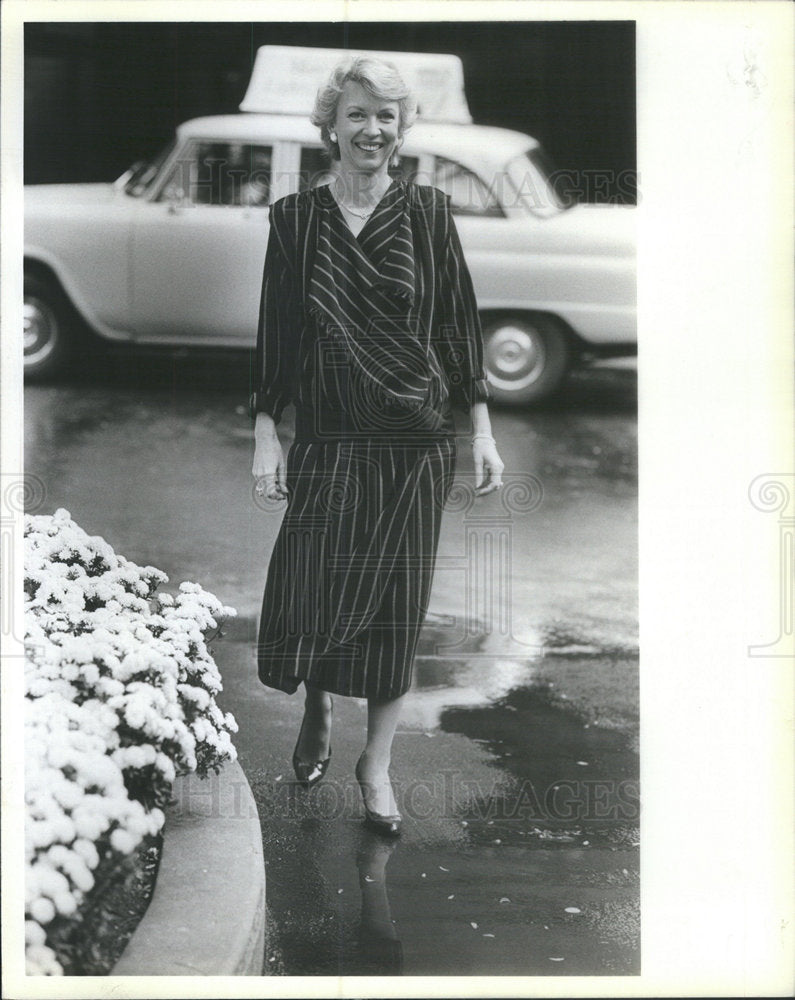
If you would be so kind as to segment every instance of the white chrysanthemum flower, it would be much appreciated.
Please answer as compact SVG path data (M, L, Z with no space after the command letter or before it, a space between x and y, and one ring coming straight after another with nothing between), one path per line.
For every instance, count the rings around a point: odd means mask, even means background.
M117 829L112 832L110 839L112 847L120 853L125 854L131 853L136 847L138 842L137 838L127 831L122 829Z
M50 922L48 919L40 920L37 916L36 919L25 921L25 939L27 945L41 946L45 944L46 938L46 934L41 924Z
M99 854L93 842L84 838L78 838L72 844L72 850L82 858L89 869L95 869L99 863Z
M67 891L58 894L54 899L55 907L60 915L67 916L74 914L77 911L78 901L73 893Z
M54 951L47 946L39 945L32 945L26 949L26 974L30 976L43 975L63 975L63 970L57 959Z
M83 893L90 891L94 884L94 879L83 859L77 854L63 845L58 844L51 847L47 853L48 861L67 875L71 882Z
M45 925L49 923L54 919L56 911L53 903L49 898L42 896L36 899L29 907L29 912L34 921L39 925ZM43 940L36 943L44 943ZM46 934L42 936L46 939Z
M150 771L154 800L165 801L175 774L197 769L197 756L208 769L236 756L229 734L238 728L232 717L221 712L214 698L221 689L220 674L207 648L205 633L217 627L217 619L237 614L195 583L182 583L176 596L154 593L169 577L152 566L141 567L116 554L103 538L88 536L62 507L53 514L25 518L26 700L26 799L29 815L26 831L28 930L27 962L36 974L60 974L62 970L42 928L58 914L68 920L92 886L102 843L126 854L135 849L142 838L163 828L164 812L129 798L124 773Z

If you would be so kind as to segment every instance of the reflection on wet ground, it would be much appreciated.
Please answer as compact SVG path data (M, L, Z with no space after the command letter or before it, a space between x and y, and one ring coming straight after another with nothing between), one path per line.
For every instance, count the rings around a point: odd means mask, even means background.
M544 500L535 510L512 512L504 573L511 582L504 599L511 618L501 630L466 603L461 561L465 538L486 537L462 511L445 516L429 617L418 652L415 683L396 737L392 773L405 830L399 843L388 844L366 830L353 768L364 741L365 703L337 698L331 767L326 780L306 794L293 780L290 760L301 719L302 701L264 688L256 680L253 644L267 560L282 514L255 506L250 475L252 432L244 407L249 382L240 352L223 354L111 352L64 383L26 390L26 469L44 484L43 513L63 505L90 534L100 534L130 559L165 569L174 588L183 579L195 580L240 611L213 649L225 682L222 703L241 724L236 746L259 808L267 866L269 934L265 968L273 974L536 975L634 974L639 966L636 471L635 381L633 372L575 372L555 401L530 410L493 409L492 422L509 476L536 476ZM468 449L461 446L458 476L470 474ZM468 581L481 594L480 577Z
M234 642L235 657L219 646L218 655L227 683L226 698L241 722L241 758L260 811L266 859L270 934L266 964L272 973L294 975L558 975L637 974L639 968L638 761L632 728L596 722L558 701L547 682L534 680L538 660L518 665L512 682L479 689L471 683L473 662L435 662L438 637L430 627L421 642L415 707L430 697L436 711L409 709L394 742L393 781L405 824L401 841L390 844L363 826L361 802L352 771L365 728L362 703L337 699L333 760L327 779L307 793L295 785L288 756L300 722L301 702L272 692L251 694L250 681L240 669L252 657L250 643ZM231 640L254 625L240 622L229 631ZM489 672L486 660L474 660L474 671ZM251 728L268 736L251 741Z

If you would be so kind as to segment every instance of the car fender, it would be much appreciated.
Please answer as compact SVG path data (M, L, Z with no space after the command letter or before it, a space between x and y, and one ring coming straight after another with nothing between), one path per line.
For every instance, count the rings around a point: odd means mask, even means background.
M28 266L34 262L50 271L75 309L87 324L100 335L116 340L131 340L130 315L130 249L134 206L122 201L125 196L108 185L42 185L25 188L25 231L24 258Z
M595 265L591 259L529 254L519 262L509 254L481 254L474 252L467 255L473 278L478 306L481 311L522 313L541 312L557 317L586 345L602 345L634 342L637 336L636 307L631 294L634 290L634 281L629 280L625 269L617 262L611 266Z
M598 253L571 234L556 234L553 220L506 220L487 229L486 225L470 226L462 219L462 240L480 311L521 313L542 312L559 318L586 345L605 345L613 343L633 343L636 339L636 277L634 251L622 246L607 246Z
M61 260L43 248L32 245L26 245L24 251L24 263L26 271L33 264L31 269L48 274L56 281L81 319L97 334L111 340L123 341L131 340L133 336L130 331L112 327L102 321L81 292L79 285L73 278Z

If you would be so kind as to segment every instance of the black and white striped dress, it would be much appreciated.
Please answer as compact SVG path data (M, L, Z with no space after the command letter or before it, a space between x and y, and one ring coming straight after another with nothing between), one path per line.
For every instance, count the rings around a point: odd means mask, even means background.
M453 481L456 449L452 405L465 409L488 396L483 370L481 334L474 293L446 195L434 188L394 181L357 237L350 230L329 188L323 187L279 200L271 208L250 412L266 412L278 422L287 403L296 405L296 434L287 456L287 508L269 564L259 624L257 658L260 681L292 694L302 681L341 695L390 699L405 693L411 685L413 657L429 600L443 508Z

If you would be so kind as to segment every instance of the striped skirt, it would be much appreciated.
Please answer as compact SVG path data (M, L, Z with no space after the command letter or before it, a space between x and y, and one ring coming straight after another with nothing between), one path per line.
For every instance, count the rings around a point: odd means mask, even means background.
M287 457L288 505L269 564L259 624L257 658L259 679L266 685L292 694L303 680L328 692L357 697L392 699L406 692L411 684L414 653L429 601L443 509L452 485L456 451L455 438L446 437L425 445L375 441L293 442Z

